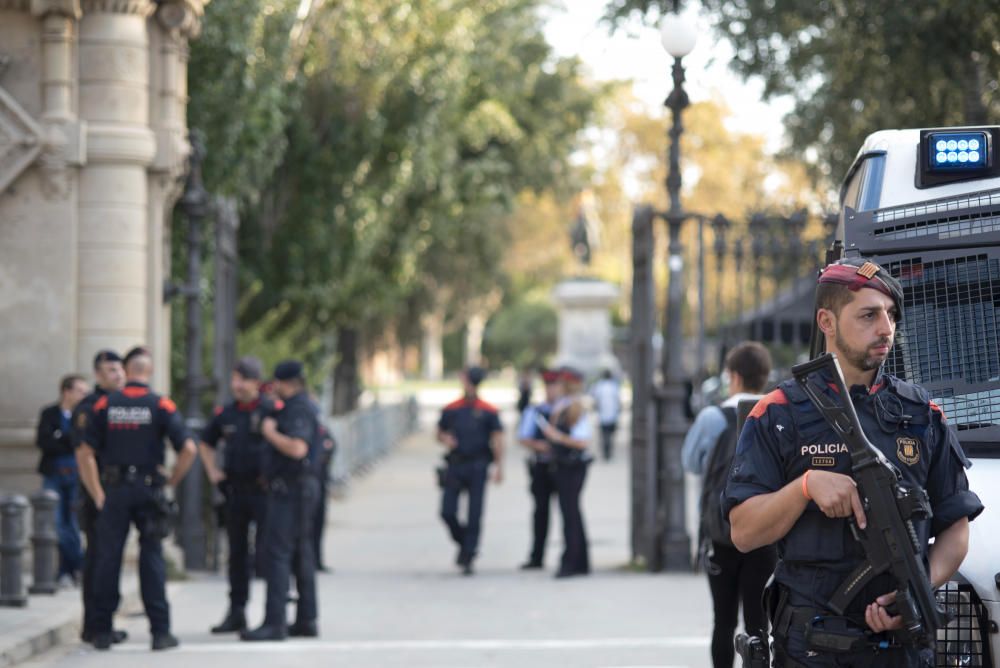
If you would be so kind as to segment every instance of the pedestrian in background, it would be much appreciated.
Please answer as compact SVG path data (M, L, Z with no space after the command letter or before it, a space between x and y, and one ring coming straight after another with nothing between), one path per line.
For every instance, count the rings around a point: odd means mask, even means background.
M748 634L766 637L767 621L761 599L767 581L774 569L777 558L775 547L770 544L745 554L732 545L729 523L722 516L721 499L735 453L737 438L737 406L741 400L759 400L766 386L772 363L768 349L756 342L744 342L734 347L726 356L725 367L728 378L729 397L719 406L708 406L700 411L685 438L682 451L682 462L686 471L703 476L700 509L699 551L705 567L713 600L714 622L711 651L714 668L732 668L734 659L734 640L740 607L742 603L744 626Z
M58 578L60 586L72 586L77 583L83 560L83 553L78 522L75 511L78 497L79 478L72 437L72 412L91 389L83 376L71 374L61 378L58 402L44 408L40 413L36 436L36 444L42 453L37 470L43 477L43 488L58 494L59 501L56 510L56 526L60 554Z
M586 410L582 394L583 376L578 370L567 367L561 370L562 398L557 402L550 420L539 419L539 424L546 439L551 446L555 465L555 479L563 525L564 548L556 578L563 578L590 574L589 547L580 503L580 498L592 456L587 450L593 435L589 416Z
M525 411L531 404L533 377L531 368L523 368L518 375L518 392L517 409L519 414L523 415Z
M456 562L466 576L473 574L473 562L478 552L486 483L491 462L494 467L494 480L498 485L503 479L503 436L497 408L479 398L478 387L487 374L483 368L473 366L464 370L461 375L463 397L445 407L439 420L437 438L447 449L441 508L441 516L459 550ZM468 510L465 525L458 520L459 500L463 491L468 497Z
M612 458L614 436L621 410L620 391L620 384L609 369L605 369L602 373L600 379L590 388L600 426L603 459L607 461Z

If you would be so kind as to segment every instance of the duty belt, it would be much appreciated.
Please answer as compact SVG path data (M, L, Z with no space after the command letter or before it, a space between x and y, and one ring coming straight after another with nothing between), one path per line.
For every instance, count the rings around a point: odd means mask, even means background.
M817 608L806 606L794 606L786 604L779 607L774 624L774 632L777 637L787 638L789 629L796 628L804 633L807 647L811 650L833 654L842 654L893 648L900 646L893 639L882 634L876 634L869 630L862 616L839 616ZM826 627L826 621L839 620L856 628L831 629Z
M150 487L162 486L166 481L163 475L156 471L151 471L132 465L105 465L101 473L101 480L103 484L112 486L123 484L140 484Z
M488 463L490 460L490 455L473 455L455 452L450 452L445 458L449 464L460 464L480 462L484 462Z

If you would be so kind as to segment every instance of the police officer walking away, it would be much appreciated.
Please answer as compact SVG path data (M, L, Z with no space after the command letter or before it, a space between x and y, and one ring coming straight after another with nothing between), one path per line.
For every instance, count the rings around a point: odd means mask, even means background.
M789 379L757 403L743 429L722 504L731 523L733 544L745 552L776 542L780 557L774 574L777 589L770 592L776 666L917 666L922 659L915 648L896 644L890 632L901 628L902 618L890 612L893 584L885 575L875 577L846 608L843 615L834 615L827 602L865 557L846 520L852 516L860 529L866 528L866 515L851 475L850 453L795 381ZM925 489L933 519L913 520L933 588L939 588L955 573L968 551L969 523L984 509L978 497L968 489L964 454L942 411L923 388L882 372L893 343L897 324L903 317L901 284L878 265L852 258L827 266L820 276L816 296L816 323L825 338L826 349L839 357L849 394L866 435L902 476L902 484ZM851 648L834 655L827 648L836 643Z
M225 620L211 629L212 633L242 632L247 626L245 612L253 566L249 538L251 524L255 526L256 540L255 559L262 560L264 525L267 506L266 488L261 465L266 445L262 432L263 421L281 407L280 402L260 398L259 385L263 373L260 359L248 356L240 359L231 373L230 387L234 400L217 409L213 418L204 428L199 446L202 460L209 480L223 489L226 502L225 519L229 548L228 572L230 605ZM224 440L223 470L215 464L215 450L220 440Z
M275 416L264 418L262 432L269 446L264 459L264 474L269 486L264 542L267 589L264 622L255 630L241 632L241 639L248 641L284 640L287 636L318 637L318 609L315 584L315 559L312 528L319 491L319 484L316 473L319 443L316 412L307 393L302 364L296 360L286 360L277 365L274 372L274 389L284 403ZM296 620L290 627L287 623L286 612L291 572L294 566L298 599Z
M771 368L771 356L764 346L756 342L743 342L731 349L724 360L729 379L729 397L719 406L707 406L700 411L685 438L682 453L682 462L685 470L702 476L702 492L700 498L699 552L702 556L713 602L714 622L711 651L714 668L732 668L735 656L734 640L741 603L743 610L744 627L748 634L763 637L768 627L761 599L767 581L772 574L777 557L775 548L770 544L744 554L733 546L728 523L723 520L721 509L721 496L728 478L736 448L737 407L741 400L758 400L766 385Z
M441 507L441 516L459 550L456 561L466 576L473 573L473 561L477 555L486 484L491 461L494 466L493 480L499 484L503 477L503 435L497 409L478 397L478 387L487 374L483 368L473 366L464 370L461 375L464 396L445 407L439 419L437 437L447 450L445 457L447 463ZM463 491L468 495L467 521L464 525L458 519L459 497Z
M96 602L93 644L98 650L107 650L113 642L112 619L117 606L122 555L130 524L134 523L139 532L139 565L140 589L152 636L151 649L160 650L176 647L180 641L170 633L170 614L165 592L166 571L161 542L167 534L164 486L175 487L184 477L197 454L195 442L189 437L173 400L150 391L149 382L153 372L152 358L147 348L137 347L128 352L124 361L127 383L123 389L97 400L84 440L80 447L82 465L81 476L98 510L97 528L98 558L95 576ZM164 474L165 452L164 437L168 438L177 452L177 459L169 479ZM102 463L99 474L96 459Z
M96 607L94 594L95 588L94 576L97 562L97 537L96 533L97 509L81 479L80 488L81 501L79 505L80 526L84 534L86 542L81 572L81 591L83 606L83 620L81 628L81 641L92 642L95 633L94 622ZM103 349L96 354L93 363L96 385L95 389L78 404L73 413L73 443L79 462L80 446L84 439L88 425L92 417L94 404L102 397L119 390L125 384L125 376L121 358L116 352ZM119 643L127 639L127 633L123 630L112 630L112 643Z
M590 574L589 548L580 503L580 497L592 456L587 450L592 436L592 428L581 397L583 377L579 371L566 367L561 370L562 397L557 403L552 413L551 420L539 420L540 427L551 447L555 464L555 481L563 524L564 550L556 577L563 578Z
M43 477L43 487L57 494L59 499L56 515L56 526L60 559L58 576L60 584L71 586L75 583L82 565L83 557L75 509L79 483L78 470L72 439L72 412L81 400L88 394L90 389L82 376L72 374L61 378L59 402L46 407L41 411L38 422L36 443L42 454L37 470Z
M532 530L532 547L528 561L521 565L521 570L543 569L544 556L549 526L551 501L556 492L555 478L551 447L541 430L539 417L545 420L550 419L555 404L562 394L559 371L546 369L541 372L545 393L545 401L537 405L527 406L523 412L518 432L519 443L531 452L527 463L530 481L530 490L534 503Z

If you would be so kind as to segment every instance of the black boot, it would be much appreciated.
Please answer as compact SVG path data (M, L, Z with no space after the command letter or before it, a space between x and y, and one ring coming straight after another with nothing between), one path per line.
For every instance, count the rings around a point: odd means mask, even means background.
M179 640L169 632L164 632L160 633L154 633L151 642L151 649L154 651L159 651L174 648L179 646Z
M281 641L286 639L287 635L287 630L283 627L263 625L256 629L249 631L243 631L240 635L241 640L246 641Z
M316 621L314 620L307 622L297 622L290 626L288 630L288 635L291 637L296 637L315 638L319 636L318 627Z
M219 634L236 632L240 632L245 630L247 626L245 614L242 609L231 608L222 622L216 626L211 628L211 633L215 634Z

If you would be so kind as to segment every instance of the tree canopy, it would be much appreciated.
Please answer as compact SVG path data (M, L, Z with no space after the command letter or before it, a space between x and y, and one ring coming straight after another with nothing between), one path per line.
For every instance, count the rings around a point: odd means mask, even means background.
M504 265L518 206L525 194L568 196L576 187L570 157L604 90L584 79L578 60L556 57L543 35L538 0L349 0L315 4L312 15L302 17L298 0L237 0L209 4L203 37L192 45L190 126L204 129L207 139L206 183L210 189L238 196L241 204L240 257L246 298L240 315L243 326L267 327L267 336L290 336L314 344L347 327L374 336L395 329L408 336L424 311L445 308L459 322L466 306L508 282Z
M788 95L795 100L795 108L784 121L794 151L815 154L817 171L836 183L842 178L867 134L882 129L983 123L1000 111L997 74L1000 70L1000 17L995 0L914 0L906 2L870 2L863 0L700 0L717 33L730 41L736 50L731 65L739 74L763 79L765 97ZM635 12L653 18L674 8L675 0L608 0L608 16L613 22Z

